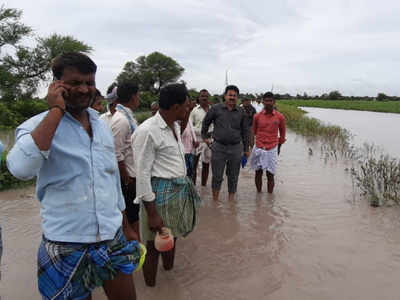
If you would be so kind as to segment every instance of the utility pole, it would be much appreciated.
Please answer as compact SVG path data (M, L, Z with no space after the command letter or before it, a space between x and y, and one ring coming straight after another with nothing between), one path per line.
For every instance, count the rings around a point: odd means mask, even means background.
M225 79L225 87L229 85L228 82L228 70L226 70Z

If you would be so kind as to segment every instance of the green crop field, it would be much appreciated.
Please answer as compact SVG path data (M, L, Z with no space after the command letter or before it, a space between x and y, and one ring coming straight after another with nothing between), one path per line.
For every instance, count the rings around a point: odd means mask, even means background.
M400 113L400 101L367 101L331 100L279 100L276 102L288 105L292 105L298 107L314 107L325 108L340 109L351 110L372 111L379 112Z

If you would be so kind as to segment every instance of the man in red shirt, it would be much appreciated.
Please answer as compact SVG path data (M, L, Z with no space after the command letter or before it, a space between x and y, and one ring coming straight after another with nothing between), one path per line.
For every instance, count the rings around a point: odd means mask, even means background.
M254 134L256 139L256 144L252 151L251 160L251 168L255 170L255 182L258 193L262 191L262 180L263 170L266 171L268 187L268 193L272 193L274 186L274 178L277 162L277 158L280 153L281 146L285 141L286 128L285 117L280 113L274 109L275 101L271 92L266 92L263 97L263 101L264 109L259 113L254 116L253 125Z

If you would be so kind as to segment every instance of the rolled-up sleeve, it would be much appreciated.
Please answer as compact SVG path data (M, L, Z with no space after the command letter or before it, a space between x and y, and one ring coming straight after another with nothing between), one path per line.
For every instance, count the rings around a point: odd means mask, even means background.
M21 180L29 180L35 177L38 173L44 162L49 156L49 151L40 151L38 147L34 141L29 130L20 128L17 128L16 133L16 143L10 151L7 156L7 166L11 174L17 178Z
M152 190L151 181L151 173L153 165L155 158L155 144L153 139L149 130L143 130L137 129L132 137L132 147L136 164L136 197L133 203L139 203L142 201L150 202L155 200L155 195Z

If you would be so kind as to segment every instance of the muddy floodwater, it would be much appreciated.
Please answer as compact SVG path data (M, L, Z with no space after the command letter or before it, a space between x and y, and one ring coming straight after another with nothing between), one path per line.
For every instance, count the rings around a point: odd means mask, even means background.
M307 107L302 107L303 110L308 112L307 116L315 118L325 123L342 127L350 131L354 138L353 143L358 146L362 146L364 143L373 144L378 147L386 153L396 158L400 158L400 139L398 138L400 125L400 114L350 110L330 109Z
M145 288L141 271L134 275L138 299L202 299L206 300L223 299L269 299L273 300L288 299L303 300L356 299L369 300L384 299L399 299L400 257L400 210L396 207L372 208L354 191L347 164L341 161L324 161L318 151L318 145L311 144L289 132L280 156L274 195L268 195L265 191L257 195L253 181L253 172L246 168L241 172L237 199L233 202L228 201L225 186L219 202L212 202L209 184L206 188L199 188L204 204L201 210L200 224L195 232L186 239L177 241L176 267L168 273L160 268L156 288ZM0 289L1 299L40 299L36 282L36 253L41 239L39 205L34 195L34 187L0 193L0 215L3 232L4 248ZM92 299L106 299L99 288Z

